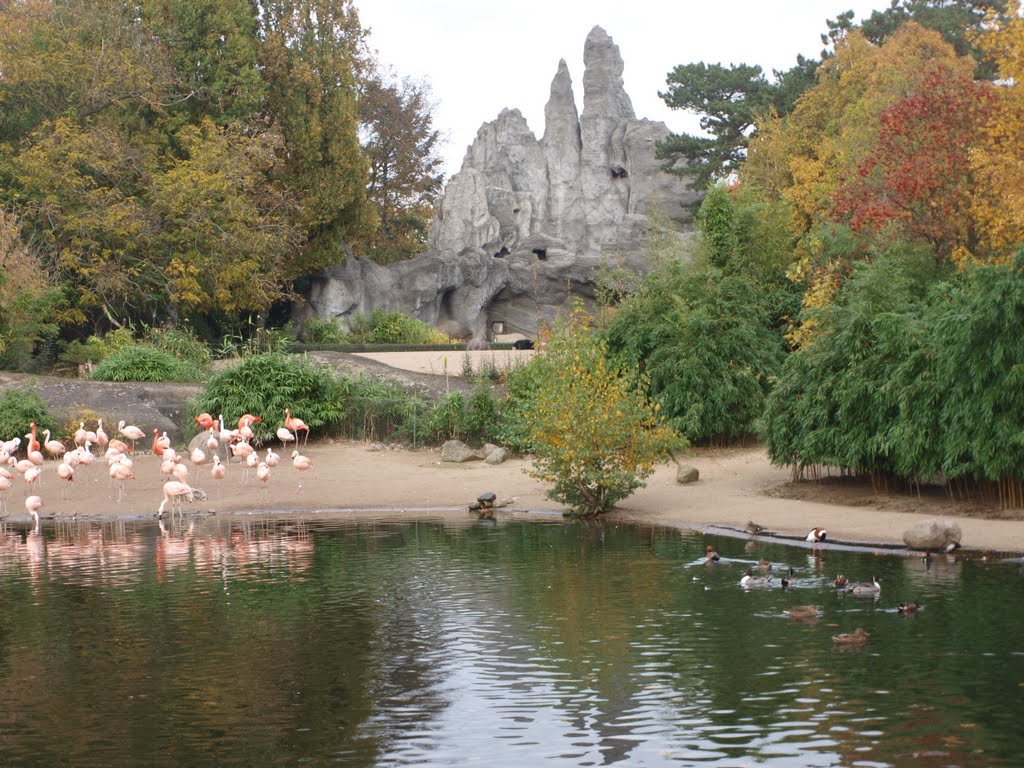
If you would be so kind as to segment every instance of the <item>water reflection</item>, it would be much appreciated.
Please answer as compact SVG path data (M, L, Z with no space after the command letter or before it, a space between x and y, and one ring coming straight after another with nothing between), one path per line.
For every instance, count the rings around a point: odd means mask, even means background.
M848 766L919 764L1012 766L1022 763L1024 738L1018 735L1024 677L1023 617L1016 564L897 557L829 550L808 557L806 550L641 527L468 521L464 524L376 522L319 523L213 518L174 522L66 523L39 531L0 528L0 604L7 607L0 635L0 765L254 765L306 762L354 765L553 764ZM738 577L763 559L777 575L795 570L791 589L742 590ZM877 573L885 589L871 599L844 596L831 585L837 572L861 582ZM831 639L860 627L871 633L864 645L844 647ZM913 599L924 606L913 618L900 617L896 605ZM804 617L791 612L806 604L817 607ZM708 545L721 556L709 564Z

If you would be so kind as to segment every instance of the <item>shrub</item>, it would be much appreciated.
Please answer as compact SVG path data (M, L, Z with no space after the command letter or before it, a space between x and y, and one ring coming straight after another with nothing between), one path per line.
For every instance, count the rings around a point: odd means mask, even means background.
M177 327L169 328L151 328L146 335L146 342L156 349L168 353L181 360L203 368L208 365L212 357L209 347L202 341L198 339L190 329Z
M126 382L193 381L197 379L196 367L167 353L145 344L136 344L127 347L109 356L94 369L92 378L100 380Z
M30 423L34 421L40 434L46 428L56 433L58 425L39 395L33 390L21 388L5 390L0 396L0 435L3 439L22 438L30 429ZM26 445L23 439L22 446Z
M309 344L344 344L348 335L336 318L322 319L312 315L305 322L302 334L303 341Z
M470 444L478 445L498 439L500 418L499 404L486 380L480 378L467 398L462 392L451 392L444 396L428 413L423 423L423 437L426 442L440 443L450 439L458 439Z
M368 317L364 314L356 316L353 321L348 340L352 343L376 343L421 344L445 343L451 340L448 336L417 319L398 312L390 312L376 308Z
M686 443L662 419L658 407L647 400L644 388L635 386L635 379L608 361L604 345L592 332L583 329L578 311L570 322L555 332L545 352L537 356L539 371L536 389L528 403L525 437L538 456L530 475L552 486L547 496L570 505L577 514L590 515L605 512L643 485L657 461Z
M258 440L272 439L278 427L283 425L285 407L290 408L292 415L305 421L314 432L319 428L336 426L343 416L341 384L326 367L314 363L305 358L276 353L253 356L212 377L204 390L189 402L189 418L201 412L225 416L229 424L243 414L250 413L263 419L253 427Z

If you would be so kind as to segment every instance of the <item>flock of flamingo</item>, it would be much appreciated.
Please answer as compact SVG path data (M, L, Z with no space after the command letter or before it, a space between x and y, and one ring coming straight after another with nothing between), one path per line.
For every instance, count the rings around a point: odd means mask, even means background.
M67 499L76 474L99 459L106 460L112 488L116 489L117 502L123 500L126 482L135 478L131 456L139 442L148 436L141 428L121 420L117 429L118 437L109 437L103 427L103 420L99 419L96 431L87 430L83 421L73 437L76 446L72 449L53 437L49 429L42 430L43 442L39 442L36 422L30 422L26 438L24 458L17 458L22 446L22 438L18 437L0 443L0 519L7 514L7 495L20 475L26 492L25 507L38 529L44 500L36 491L43 484L44 468L49 464L55 465L57 477L62 481L62 499ZM163 498L157 509L157 517L162 519L166 512L181 513L183 500L193 501L198 491L189 481L190 471L205 471L208 462L210 477L219 482L227 475L227 463L236 458L243 469L243 484L252 474L265 488L274 468L279 465L280 456L269 447L261 458L255 444L254 424L263 419L248 413L240 417L234 429L228 427L222 414L216 419L206 412L194 418L200 431L186 457L175 451L166 432L153 429L152 451L160 460L160 473L168 478L163 484ZM312 460L298 451L299 435L304 432L302 446L308 442L309 426L285 407L285 418L276 435L284 451L291 441L297 446L291 453L291 464L298 472L298 489L302 488L302 474L313 467Z

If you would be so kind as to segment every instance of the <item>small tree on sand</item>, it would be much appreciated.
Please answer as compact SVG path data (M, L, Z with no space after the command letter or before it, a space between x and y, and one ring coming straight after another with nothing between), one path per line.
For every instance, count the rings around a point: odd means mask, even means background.
M657 461L685 444L685 440L663 422L658 406L647 401L644 387L608 361L604 343L582 325L582 314L576 311L568 323L555 331L550 342L531 364L538 366L538 386L524 413L528 441L537 456L530 475L552 486L547 495L554 500L570 505L575 513L583 515L603 514L643 485Z

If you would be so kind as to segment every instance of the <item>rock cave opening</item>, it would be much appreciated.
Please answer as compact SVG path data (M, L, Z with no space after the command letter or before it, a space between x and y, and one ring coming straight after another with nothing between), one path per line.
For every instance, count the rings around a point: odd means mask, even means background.
M499 251L493 254L495 258L502 258L509 255L510 251L507 247L503 245Z
M545 248L535 248L531 251L537 256L540 261L545 261L547 258L547 252Z

